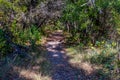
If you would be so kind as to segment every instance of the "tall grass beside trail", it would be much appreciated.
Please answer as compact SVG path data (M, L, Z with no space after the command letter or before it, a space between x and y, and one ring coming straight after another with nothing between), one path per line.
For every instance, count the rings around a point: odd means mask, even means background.
M70 48L66 49L67 53L68 53L68 56L73 57L69 60L70 63L72 63L72 64L78 64L80 68L82 67L84 70L87 71L87 69L86 68L88 68L88 71L91 71L91 73L95 73L96 76L97 76L99 80L106 80L106 79L109 79L109 80L119 80L120 79L120 62L118 58L119 52L118 49L115 46L113 46L113 44L111 44L109 42L108 43L107 42L104 44L104 46L101 46L101 47L91 47L86 49L83 48L79 46L78 47L70 47ZM87 67L86 67L86 65L85 66L86 68L83 67L85 63L86 64L87 63Z
M106 44L105 47L103 47L100 51L99 53L96 49L95 51L95 48L91 49L95 52L94 53L90 55L86 55L86 58L84 58L92 64L97 65L98 65L102 67L102 69L101 67L102 71L100 70L98 70L98 74L101 75L101 79L104 78L108 77L114 80L116 80L120 78L119 74L120 72L119 73L120 69L120 61L118 59L118 54L119 54L117 49L113 47L109 44Z

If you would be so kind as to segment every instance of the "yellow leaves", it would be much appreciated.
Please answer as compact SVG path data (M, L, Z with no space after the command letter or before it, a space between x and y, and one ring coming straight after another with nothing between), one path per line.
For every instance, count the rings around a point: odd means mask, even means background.
M37 45L41 44L41 39L37 40L35 44Z
M89 41L88 44L89 47L92 48L93 48L93 46L92 42Z
M104 41L100 42L103 44L106 42Z
M112 46L115 47L117 45L116 42L112 42Z

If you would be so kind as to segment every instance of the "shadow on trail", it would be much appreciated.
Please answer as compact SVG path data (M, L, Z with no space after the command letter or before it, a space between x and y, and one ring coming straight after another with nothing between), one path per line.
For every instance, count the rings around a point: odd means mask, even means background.
M46 57L46 52L45 48L39 45L34 45L34 48L33 46L29 46L29 50L25 52L31 55L31 58L28 58L28 56L17 56L14 62L13 63L10 61L14 60L8 56L9 58L8 57L9 61L8 59L9 62L7 62L4 64L0 65L0 80L49 80L50 78L50 64Z
M39 46L40 45L29 46L29 48L31 48L29 52L28 53L33 57L30 59L18 57L15 62L11 67L4 75L5 75L4 78L0 77L0 80L99 80L94 73L94 72L88 75L83 69L79 68L78 67L77 65L75 66L68 62L72 58L68 56L66 56L66 53L64 49L65 47L63 43L64 37L62 33L63 32L56 32L52 34L49 36L45 45L45 47ZM1 72L4 73L4 69L6 69L6 67L0 68L3 69ZM103 79L101 80L105 80L107 79Z
M48 37L48 40L46 44L47 51L48 55L48 59L50 62L52 66L52 72L53 70L52 75L52 80L99 80L94 73L94 72L90 74L86 73L85 70L84 70L80 68L79 69L77 65L75 66L73 66L70 62L69 64L69 60L72 58L68 56L66 56L66 53L64 49L65 47L63 43L64 37L62 34L62 32L56 32L51 35L53 36ZM104 80L103 78L102 80Z

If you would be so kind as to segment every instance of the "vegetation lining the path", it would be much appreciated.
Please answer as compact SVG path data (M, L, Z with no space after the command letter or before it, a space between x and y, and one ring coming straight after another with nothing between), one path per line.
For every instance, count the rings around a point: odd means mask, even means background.
M76 68L82 68L86 73L87 74L89 75L92 74L95 76L97 76L98 79L96 80L119 80L120 76L119 75L119 71L120 63L118 59L117 60L118 51L109 44L108 43L105 47L104 45L104 48L99 48L93 47L86 49L84 49L78 46L79 47L70 47L66 49L67 53L67 55L70 57L69 62L73 65L78 67Z
M70 59L70 63L75 62L78 64L82 64L82 62L86 62L93 66L97 66L98 73L98 77L103 80L107 78L109 79L109 78L113 80L119 80L120 68L120 13L120 0L115 0L117 1L111 0L64 0L66 1L60 0L0 0L0 79L5 77L7 76L5 72L1 71L3 66L4 69L8 70L8 71L14 67L25 68L27 68L22 64L28 64L28 63L33 67L35 67L31 65L36 65L42 68L40 68L38 73L40 72L42 77L43 75L44 77L40 79L42 79L46 76L48 76L47 79L50 80L50 75L46 73L49 72L50 66L49 61L47 61L45 54L46 54L44 49L42 48L43 42L45 42L46 41L42 38L48 37L48 35L56 30L63 30L65 37L64 43L66 44L65 46L68 51L70 47L70 51L67 56L74 57ZM38 55L38 60L43 61L42 64L40 61L39 66L36 59ZM31 69L29 69L33 71L35 70ZM19 66L16 63L18 62ZM15 72L15 73L19 73L20 72ZM41 70L45 70L45 72L43 71ZM74 51L76 52L71 53ZM31 53L33 52L34 54ZM47 64L47 69L46 67ZM13 72L14 73L14 69Z

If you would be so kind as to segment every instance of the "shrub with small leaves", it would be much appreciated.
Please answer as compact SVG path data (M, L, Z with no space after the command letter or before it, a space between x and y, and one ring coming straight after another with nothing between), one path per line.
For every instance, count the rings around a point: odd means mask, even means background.
M11 52L11 48L9 44L7 44L7 41L5 37L4 33L2 29L0 29L0 59L5 56L5 55L10 53Z

